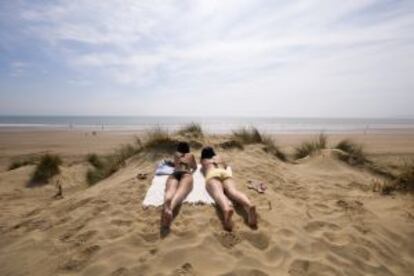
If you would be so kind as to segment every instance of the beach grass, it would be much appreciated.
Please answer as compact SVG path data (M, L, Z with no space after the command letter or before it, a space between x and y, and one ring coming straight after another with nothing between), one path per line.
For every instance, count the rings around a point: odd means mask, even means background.
M364 164L368 160L363 150L363 146L352 141L353 140L347 139L345 139L341 141L334 147L337 149L341 150L347 154L347 156L345 156L343 161L345 161L350 164L353 165L360 165Z
M395 184L396 182L396 187L398 190L414 192L414 161L410 161L405 163L400 170L399 174L396 177Z
M167 130L165 130L159 127L157 127L147 131L145 135L145 141L143 145L143 148L147 150L159 150L163 151L172 152L175 148L178 142L178 140L172 137Z
M264 151L269 153L275 156L280 160L283 161L287 161L287 156L277 145L272 137L268 135L261 134L262 142L262 143L264 146Z
M201 125L197 123L193 122L189 124L185 126L184 126L177 131L177 134L183 136L197 138L202 138L204 135Z
M250 128L244 127L246 128L241 128L232 132L232 137L233 139L238 141L243 144L247 145L249 144L262 143L263 141L262 136L258 129L254 127L248 127Z
M36 167L31 179L32 184L33 183L47 183L50 178L60 173L60 171L59 167L62 163L61 159L58 155L46 154L42 156L41 157L39 163Z
M8 166L8 170L13 170L24 166L31 165L35 165L37 161L37 158L33 157L29 157L31 158L20 159L12 161L12 163Z
M126 164L126 160L130 158L135 155L141 151L141 147L137 142L135 145L129 144L123 145L115 150L113 153L101 157L96 154L90 154L87 156L87 160L92 166L92 168L88 170L86 177L89 184L92 185L108 177L117 171Z
M294 155L295 159L300 159L310 155L315 154L314 153L326 148L328 139L327 135L326 135L322 133L313 141L306 141L300 144L299 146L295 147L295 150Z

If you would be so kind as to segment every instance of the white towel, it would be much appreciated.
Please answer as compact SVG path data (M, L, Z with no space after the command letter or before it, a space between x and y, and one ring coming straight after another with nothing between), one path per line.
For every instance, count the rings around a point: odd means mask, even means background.
M186 203L196 203L213 204L214 200L210 196L207 191L205 187L205 180L200 170L201 166L199 165L197 169L193 174L193 189L183 202ZM164 200L165 187L168 175L156 175L153 179L151 185L148 190L144 199L143 204L144 207L151 206L159 206L163 204ZM232 170L229 166L227 170Z

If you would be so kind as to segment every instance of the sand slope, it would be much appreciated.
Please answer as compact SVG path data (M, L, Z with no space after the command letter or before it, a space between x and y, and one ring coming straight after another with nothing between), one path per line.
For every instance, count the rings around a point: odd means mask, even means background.
M1 192L0 229L0 275L243 275L411 275L414 268L414 197L409 195L400 195L385 197L371 191L371 181L375 176L365 171L351 167L337 160L330 150L295 164L286 164L263 152L259 145L247 146L244 151L229 151L222 154L230 160L239 187L249 195L257 205L259 214L259 229L255 231L248 228L239 214L234 215L235 228L232 233L224 232L214 207L183 205L173 224L171 232L167 237L161 238L159 227L160 210L156 208L143 210L140 205L151 180L136 180L136 172L152 172L154 162L140 156L129 160L127 166L109 178L88 189L82 177L87 168L86 163L63 168L64 199L56 200L50 199L56 189L52 185L29 189L24 186L32 167L28 166L13 171L0 173ZM245 188L248 178L262 179L268 183L269 188L263 196Z

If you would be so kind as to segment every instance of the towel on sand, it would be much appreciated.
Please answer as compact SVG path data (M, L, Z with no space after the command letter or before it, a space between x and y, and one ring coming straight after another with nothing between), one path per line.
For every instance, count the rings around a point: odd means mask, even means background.
M193 178L194 180L193 185L193 189L183 202L186 203L196 203L213 204L214 200L210 196L207 191L205 187L205 180L200 170L201 166L199 165L197 169L193 174ZM165 187L168 175L155 175L149 188L144 199L143 204L144 207L151 206L159 206L163 204L164 199ZM229 166L228 168L230 171L231 169Z

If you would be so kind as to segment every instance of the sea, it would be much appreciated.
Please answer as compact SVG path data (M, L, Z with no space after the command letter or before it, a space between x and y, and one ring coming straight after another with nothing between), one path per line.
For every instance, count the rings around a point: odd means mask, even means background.
M104 131L119 130L132 130L136 131L145 130L158 127L173 131L191 123L196 123L200 124L205 132L210 133L229 133L234 130L241 128L255 127L261 131L267 133L351 133L412 132L414 129L414 119L388 118L293 118L271 117L188 117L144 116L0 116L0 131L6 129L12 128L25 129L61 129L100 130Z

